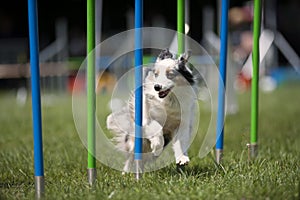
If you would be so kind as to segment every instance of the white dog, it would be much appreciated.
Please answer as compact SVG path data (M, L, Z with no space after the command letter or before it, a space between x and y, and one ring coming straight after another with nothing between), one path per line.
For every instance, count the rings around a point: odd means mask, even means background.
M168 49L162 51L155 62L154 66L144 71L145 79L144 78L143 92L143 153L152 152L153 156L159 156L163 149L170 143L174 152L176 164L181 165L186 165L190 161L187 152L189 146L192 133L195 105L195 86L196 81L191 70L187 66L189 55L185 54L181 55L178 59L174 59ZM107 128L111 131L115 133L115 140L119 148L132 154L126 162L123 171L128 172L133 159L134 141L134 94L132 94L127 105L121 110L110 114L107 118Z

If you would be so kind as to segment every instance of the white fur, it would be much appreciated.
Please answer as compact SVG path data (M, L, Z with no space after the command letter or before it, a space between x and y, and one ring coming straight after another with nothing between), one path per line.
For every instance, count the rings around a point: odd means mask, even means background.
M151 148L153 156L159 156L163 149L164 145L164 136L170 136L172 147L174 153L176 164L185 165L190 161L187 152L190 142L192 132L195 104L194 91L188 82L179 73L171 79L168 73L171 71L177 73L176 68L177 69L179 61L171 58L166 59L157 59L153 70L148 73L144 81L143 102L143 122L144 140L146 140L150 143L150 147L143 147L146 148ZM133 154L134 144L133 139L125 141L126 134L130 134L132 138L134 135L134 94L132 94L129 100L128 105L118 112L110 114L107 119L107 128L115 133L116 133L116 140L118 145L122 150L127 151ZM126 162L123 170L125 172L129 171L133 158L131 155ZM170 91L164 98L160 98L159 93L160 92ZM161 91L156 91L153 86L158 83L161 87ZM122 120L126 120L126 122L122 122Z

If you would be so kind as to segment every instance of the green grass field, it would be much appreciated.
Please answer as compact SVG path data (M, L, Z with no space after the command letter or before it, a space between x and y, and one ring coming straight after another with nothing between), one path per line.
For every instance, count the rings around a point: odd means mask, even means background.
M52 97L52 105L43 100L42 116L43 120L43 130L46 189L46 199L300 199L300 84L287 84L280 87L272 93L260 93L259 146L259 156L253 161L249 162L246 144L249 140L250 122L250 92L239 95L240 113L226 118L224 157L222 165L218 167L214 162L213 152L203 159L197 157L199 147L193 144L190 150L191 162L180 174L174 164L158 171L144 174L141 180L137 183L132 174L122 176L120 172L109 168L97 162L98 179L94 188L90 188L87 183L86 170L87 153L76 132L72 115L71 96L62 96ZM0 93L0 199L34 199L33 149L31 111L31 103L29 98L24 107L17 106L14 92Z

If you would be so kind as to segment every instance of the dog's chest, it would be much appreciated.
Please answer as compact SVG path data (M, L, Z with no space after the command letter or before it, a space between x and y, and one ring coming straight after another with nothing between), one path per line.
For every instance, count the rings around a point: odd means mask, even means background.
M147 99L146 105L147 103L147 108L149 115L148 117L153 120L155 120L159 122L162 126L168 126L170 123L174 125L180 123L181 117L181 110L180 105L176 98L169 98L163 101L153 96L149 98L145 98Z

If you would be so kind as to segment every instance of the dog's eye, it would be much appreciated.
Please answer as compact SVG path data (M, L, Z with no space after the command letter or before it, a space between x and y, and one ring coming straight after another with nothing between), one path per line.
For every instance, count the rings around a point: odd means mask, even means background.
M176 72L174 71L169 71L167 74L167 78L170 79L171 79L175 78L176 74Z

